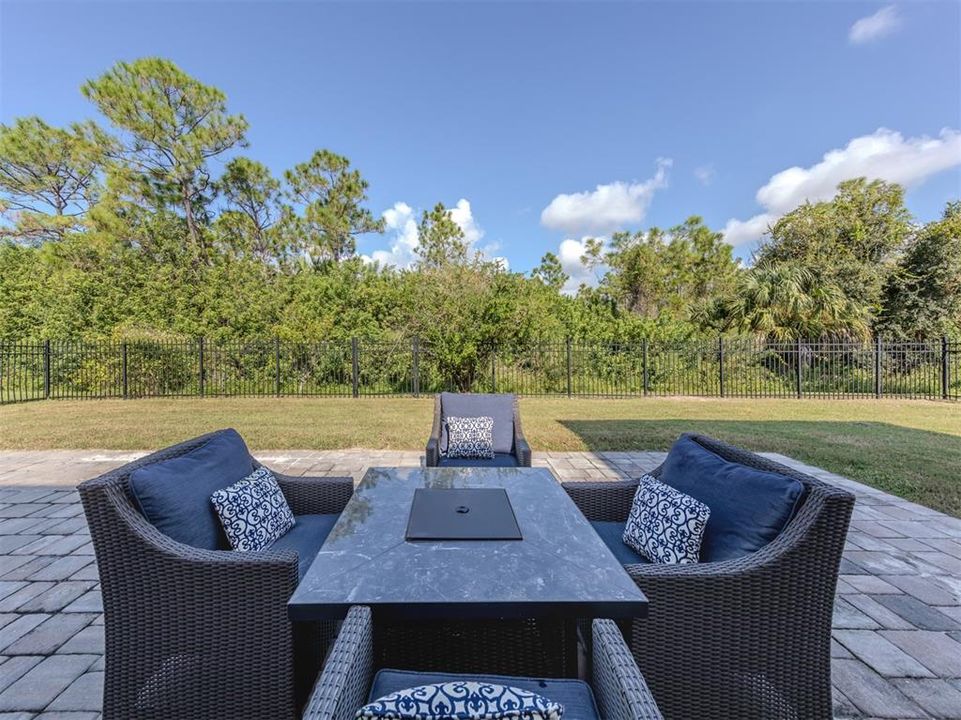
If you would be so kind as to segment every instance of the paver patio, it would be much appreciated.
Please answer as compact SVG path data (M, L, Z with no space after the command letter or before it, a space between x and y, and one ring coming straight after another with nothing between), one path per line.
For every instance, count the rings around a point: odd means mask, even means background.
M855 492L858 499L841 569L836 603L832 649L836 716L842 718L961 718L961 520L779 455L768 456ZM99 717L103 664L103 619L92 548L74 486L81 481L137 457L140 453L97 451L0 452L0 720L90 720ZM266 451L253 454L281 473L361 477L369 466L419 465L420 451ZM577 480L636 477L659 464L665 453L651 452L535 452L534 465L549 467L560 480Z

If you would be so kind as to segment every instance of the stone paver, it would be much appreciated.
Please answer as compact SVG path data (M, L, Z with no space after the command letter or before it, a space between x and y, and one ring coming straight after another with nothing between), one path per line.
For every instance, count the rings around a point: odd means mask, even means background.
M97 660L95 655L49 655L0 694L0 711L42 711L59 696Z
M935 675L918 661L876 632L867 630L835 630L834 637L844 647L878 673L887 677L931 678Z
M78 678L48 705L48 709L52 711L99 711L102 703L103 683L103 672L88 672Z
M961 624L941 612L935 607L928 605L913 597L905 595L879 595L875 598L880 603L909 621L916 627L922 630L949 631L961 629Z
M95 616L88 614L61 614L51 615L34 629L6 647L3 652L8 655L50 655L70 640L80 631L92 622Z
M912 699L932 716L952 720L961 720L961 691L948 681L941 679L895 679L894 684L903 693Z
M883 631L878 633L887 640L915 658L935 674L941 677L957 678L961 676L961 645L946 634L928 631L900 631Z
M769 456L856 493L858 500L839 579L831 649L836 717L843 718L961 718L961 521L783 456ZM96 565L75 484L144 454L133 452L92 451L0 452L0 720L91 720L98 719L103 679L103 615ZM362 477L370 466L420 465L420 451L341 450L337 451L268 451L255 454L266 464L285 474ZM553 452L535 453L534 466L546 467L562 480L636 478L655 467L665 456L658 452Z

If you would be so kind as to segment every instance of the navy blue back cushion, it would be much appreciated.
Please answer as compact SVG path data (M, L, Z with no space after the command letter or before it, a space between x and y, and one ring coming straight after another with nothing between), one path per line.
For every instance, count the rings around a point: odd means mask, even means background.
M211 501L211 494L244 478L254 470L253 461L243 440L233 429L223 432L183 455L139 468L132 473L130 480L131 488L145 517L164 534L180 542L199 548L214 550L228 548L221 524L214 511Z
M493 449L495 453L512 453L514 436L513 417L514 396L509 394L461 394L445 392L441 394L442 417L493 417ZM447 452L447 432L446 425L441 426L441 452Z
M799 480L774 472L760 470L726 460L700 445L690 437L682 436L672 447L664 463L659 480L707 505L711 511L701 546L701 560L707 562L726 560L745 556L758 550L776 538L801 504L805 488Z

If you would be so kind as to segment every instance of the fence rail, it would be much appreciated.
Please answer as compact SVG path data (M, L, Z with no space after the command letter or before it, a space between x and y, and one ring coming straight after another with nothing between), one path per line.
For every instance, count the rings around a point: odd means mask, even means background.
M264 396L413 396L445 390L587 397L687 396L759 398L849 398L886 397L961 400L961 341L889 342L879 339L866 343L815 341L770 342L751 338L739 338L622 344L581 343L570 340L517 347L489 347L452 353L414 338L395 341L351 339L345 341L289 342L274 337L221 343L199 340L175 341L0 341L0 404L43 399Z

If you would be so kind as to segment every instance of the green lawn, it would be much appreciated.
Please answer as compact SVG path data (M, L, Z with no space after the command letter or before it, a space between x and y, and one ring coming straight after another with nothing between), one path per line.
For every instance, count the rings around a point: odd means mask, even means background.
M638 399L634 400L525 399L520 402L527 435L534 450L607 450L666 449L681 431L700 431L755 450L780 452L961 517L961 405L923 401ZM422 447L430 430L432 407L431 399L261 399L186 399L118 401L47 401L0 407L0 447L11 449L71 448L153 449L218 427L235 426L255 449L270 449L367 447L405 449Z

